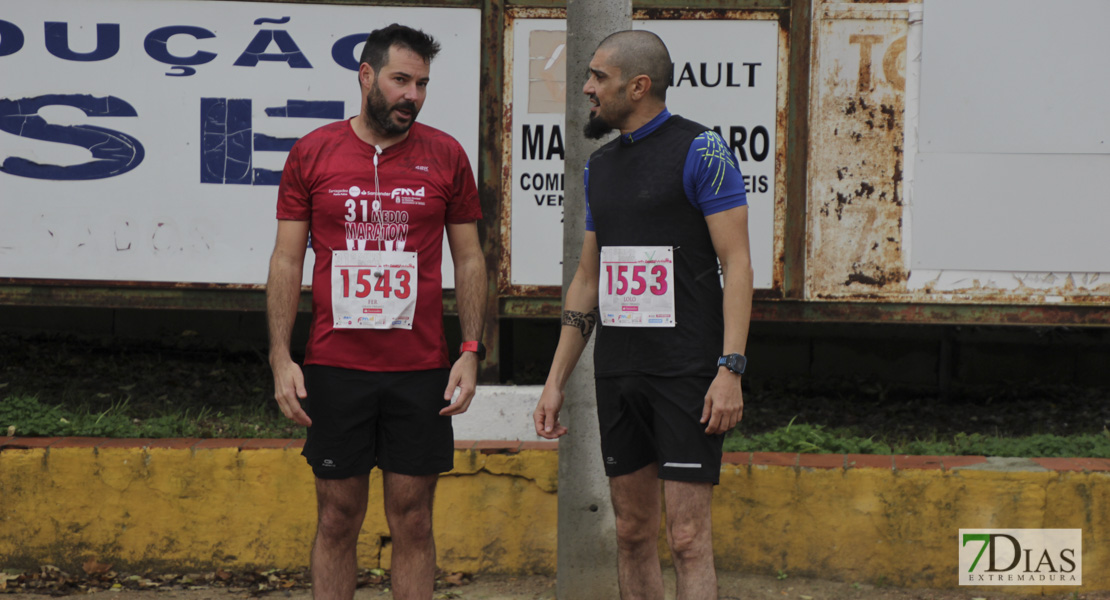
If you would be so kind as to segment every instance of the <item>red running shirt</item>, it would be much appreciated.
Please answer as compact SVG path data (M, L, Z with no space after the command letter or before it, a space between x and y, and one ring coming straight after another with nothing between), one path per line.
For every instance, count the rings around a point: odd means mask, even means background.
M382 203L377 218L370 206L375 196L374 147L357 138L348 120L322 126L299 140L290 151L281 178L277 208L278 220L309 221L315 263L312 280L313 312L305 363L371 371L407 371L449 367L442 313L442 247L445 224L469 223L482 218L475 181L468 158L459 143L447 133L415 122L405 140L390 147L378 156L378 197ZM417 305L412 329L333 329L331 285L332 250L377 250L379 237L393 244L394 249L418 253Z

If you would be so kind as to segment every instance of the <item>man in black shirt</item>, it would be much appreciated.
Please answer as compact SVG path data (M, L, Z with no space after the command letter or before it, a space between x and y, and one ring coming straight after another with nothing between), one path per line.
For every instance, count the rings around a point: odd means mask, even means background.
M672 63L664 43L647 31L622 31L607 37L594 53L584 91L594 104L585 134L596 139L616 128L621 135L592 154L586 170L587 222L580 262L566 296L560 341L534 417L537 434L553 440L568 432L558 419L566 383L596 324L601 322L594 358L601 445L616 519L621 598L663 599L663 586L656 541L661 516L659 479L663 479L667 510L667 537L676 567L678 600L717 599L710 513L713 487L719 480L724 435L741 419L743 404L741 386L753 284L747 228L748 211L742 175L728 146L710 129L669 113L664 102Z

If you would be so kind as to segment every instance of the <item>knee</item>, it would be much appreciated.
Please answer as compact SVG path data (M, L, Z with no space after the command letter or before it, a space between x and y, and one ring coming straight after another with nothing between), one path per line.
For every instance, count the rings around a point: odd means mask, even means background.
M655 545L658 534L657 528L653 529L648 520L619 515L616 519L616 528L618 547L622 550L634 550L642 548L647 545Z
M356 540L361 529L363 512L358 505L332 502L320 505L318 513L318 535L331 540Z
M391 507L388 511L387 520L395 536L399 534L411 537L430 536L432 532L432 509L419 502Z
M678 523L669 525L668 530L668 541L673 556L676 561L682 562L700 559L712 555L712 542L710 530L695 523Z

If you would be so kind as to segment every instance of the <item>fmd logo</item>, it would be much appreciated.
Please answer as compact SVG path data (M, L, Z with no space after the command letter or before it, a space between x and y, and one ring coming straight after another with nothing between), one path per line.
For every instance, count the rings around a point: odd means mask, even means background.
M392 191L391 196L395 200L401 197L421 198L425 197L425 188L423 187L417 190L406 188L396 188Z
M1082 585L1082 531L1078 529L959 529L959 585Z
M400 204L417 205L423 206L425 204L424 200L425 196L425 189L423 186L416 190L405 188L395 188L391 193L392 200Z

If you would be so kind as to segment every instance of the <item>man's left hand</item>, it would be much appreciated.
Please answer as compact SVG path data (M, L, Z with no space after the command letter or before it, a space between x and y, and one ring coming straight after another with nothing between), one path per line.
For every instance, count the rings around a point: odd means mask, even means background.
M705 397L703 412L700 422L707 424L706 433L711 435L725 433L732 429L742 419L743 407L743 401L740 375L721 370L714 379Z
M448 384L444 394L444 400L450 402L458 389L458 395L452 403L440 411L439 415L452 416L466 412L475 394L479 361L477 354L473 352L463 352L451 368Z

